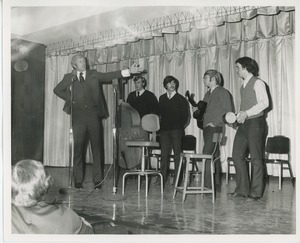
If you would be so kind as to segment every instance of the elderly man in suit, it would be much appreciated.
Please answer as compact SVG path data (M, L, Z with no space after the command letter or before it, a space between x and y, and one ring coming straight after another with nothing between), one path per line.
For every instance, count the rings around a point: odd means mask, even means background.
M113 79L117 79L125 77L129 77L132 73L138 73L139 68L135 64L131 68L125 70L105 73L101 73L94 70L87 70L86 60L84 56L80 54L77 54L72 57L71 64L74 70L70 73L65 74L62 80L54 89L54 93L59 97L66 101L63 110L72 116L72 124L74 139L74 175L75 187L81 189L84 178L83 160L85 156L85 147L88 138L91 144L93 160L93 180L95 189L101 189L101 182L103 179L101 159L101 138L104 138L100 135L102 132L102 119L108 116L108 114L105 99L101 88L101 84L111 84ZM71 110L71 98L73 101Z

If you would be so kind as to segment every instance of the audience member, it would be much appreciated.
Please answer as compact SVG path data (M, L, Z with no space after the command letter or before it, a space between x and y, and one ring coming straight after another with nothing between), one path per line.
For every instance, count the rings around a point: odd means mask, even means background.
M12 202L11 206L12 220L12 233L27 234L93 234L93 228L85 219L77 215L74 211L67 207L62 205L52 205L45 202L44 198L52 183L51 177L46 174L44 167L40 162L33 160L21 160L12 169L11 179L12 177L11 190Z

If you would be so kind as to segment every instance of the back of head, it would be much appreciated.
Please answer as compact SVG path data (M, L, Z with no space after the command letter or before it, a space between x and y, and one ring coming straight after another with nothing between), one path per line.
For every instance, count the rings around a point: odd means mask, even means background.
M250 73L252 73L252 75L256 77L259 76L259 67L256 61L253 59L249 57L245 56L246 57L242 57L238 59L237 59L235 63L238 63Z
M11 178L12 178L11 189L12 203L17 206L21 206L28 207L36 205L39 201L43 200L44 197L50 187L52 181L50 176L47 176L43 166L40 162L33 160L22 160L17 163L13 168Z

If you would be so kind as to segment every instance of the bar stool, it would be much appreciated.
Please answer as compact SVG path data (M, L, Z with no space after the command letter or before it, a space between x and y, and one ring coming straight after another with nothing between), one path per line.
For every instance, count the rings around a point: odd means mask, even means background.
M212 200L214 204L214 174L214 166L213 155L198 154L192 153L181 153L181 157L175 183L173 198L174 199L176 195L177 191L181 192L183 193L183 197L182 202L184 202L187 194L202 194L211 193L212 195ZM201 162L201 167L199 166L198 165L199 171L197 172L202 174L201 178L201 182L200 186L190 186L188 185L189 179L190 174L195 173L193 164ZM206 160L210 160L211 162L211 169L212 187L211 189L204 187L205 164ZM184 163L185 163L184 181L184 185L182 186L178 186L179 179L180 173ZM192 165L192 169L190 171L190 164Z
M217 158L214 159L214 151L212 154L208 154L186 153L181 153L181 157L175 183L173 198L174 199L176 195L177 191L182 192L183 196L182 202L184 202L187 194L212 194L212 202L214 203L215 199L214 178L214 173L215 169L214 164ZM204 186L205 166L206 160L210 160L211 172L211 180L212 188L208 188ZM188 185L190 175L195 173L194 168L197 167L198 169L197 173L201 174L201 181L200 186L192 186ZM222 138L222 133L215 133L212 140L216 143L215 150L220 143ZM184 182L183 186L179 186L179 179L181 171L184 163L185 165L184 178ZM201 166L198 166L198 164L201 163ZM191 163L191 169L189 168ZM196 164L197 166L194 166Z
M196 153L196 145L197 141L195 136L191 135L184 135L182 139L182 146L181 148L184 153ZM154 166L157 170L160 168L161 156L161 150L159 149L154 148L151 152L150 157L155 159L156 162ZM170 173L174 172L175 165L174 164L174 159L173 150L172 152L169 156L170 163L169 167ZM176 176L175 174L174 177Z
M141 176L145 176L146 180L146 198L148 195L148 175L159 175L161 180L161 194L163 194L163 177L159 170L154 170L146 169L146 157L149 161L148 149L157 148L159 148L159 144L156 140L156 133L160 128L158 115L152 114L148 114L144 116L143 117L141 123L143 129L149 132L151 132L152 138L152 140L146 141L137 140L135 141L128 141L127 140L126 145L130 147L138 147L142 148L142 156L141 165L139 169L131 170L124 173L123 178L122 189L122 193L124 196L125 188L125 178L129 175L137 175L138 177L138 192L140 192L140 182Z

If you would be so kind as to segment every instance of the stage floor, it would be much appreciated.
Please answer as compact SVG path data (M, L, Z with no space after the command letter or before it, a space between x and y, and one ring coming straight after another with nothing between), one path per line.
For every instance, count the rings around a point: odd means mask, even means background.
M64 204L72 208L80 215L84 217L93 225L96 234L180 234L209 235L223 234L227 235L236 234L256 234L260 235L283 234L296 234L296 191L288 177L283 180L282 192L278 190L278 177L271 177L269 184L267 184L263 198L258 201L250 201L240 198L231 198L226 194L234 191L235 185L234 177L226 186L224 178L220 193L217 193L215 202L213 205L211 196L187 195L186 200L182 204L182 194L178 193L173 200L173 187L167 182L163 196L160 192L160 184L150 185L148 197L145 197L145 183L143 179L140 194L137 190L137 179L133 177L127 177L125 195L122 197L122 169L121 171L116 194L113 193L113 169L108 166L104 167L108 175L101 190L93 191L93 183L91 178L92 166L87 164L86 176L83 186L84 188L68 195L59 193L59 189L68 186L68 168L46 167L47 172L54 178L55 184L48 193L46 201L52 203Z

